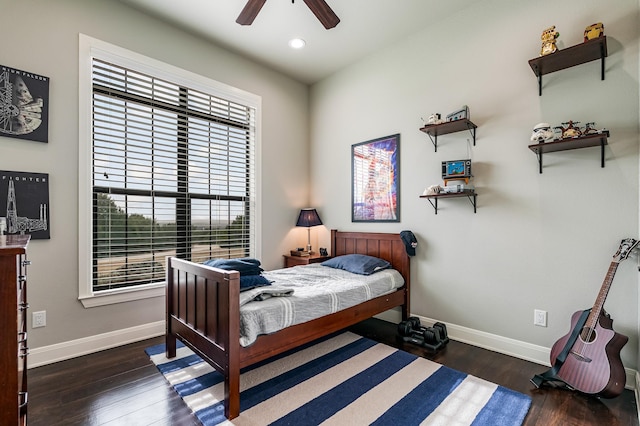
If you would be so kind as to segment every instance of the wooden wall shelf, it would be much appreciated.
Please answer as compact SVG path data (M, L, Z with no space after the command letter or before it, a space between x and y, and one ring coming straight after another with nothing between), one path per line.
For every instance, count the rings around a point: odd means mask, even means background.
M437 141L438 135L441 135L468 130L471 134L473 138L473 145L476 146L476 132L477 126L468 119L461 119L437 124L426 125L419 130L423 132L429 136L434 146L435 151L437 152Z
M539 166L539 173L542 173L542 169L543 165L542 161L543 153L562 151L576 149L598 146L601 146L601 167L605 168L605 163L604 146L608 144L609 131L605 129L602 133L592 134L584 136L559 140L555 141L529 145L529 147L533 152L537 154Z
M446 193L427 195L421 195L420 198L426 198L434 208L436 216L438 209L438 199L446 198L450 198L467 197L473 206L474 214L476 213L477 195L474 189L466 189L462 192L456 193Z
M542 75L544 75L599 59L601 60L601 80L605 79L605 58L608 54L607 49L606 36L602 36L583 43L563 49L557 51L553 53L535 58L528 61L531 68L534 73L538 78L539 96L542 96Z

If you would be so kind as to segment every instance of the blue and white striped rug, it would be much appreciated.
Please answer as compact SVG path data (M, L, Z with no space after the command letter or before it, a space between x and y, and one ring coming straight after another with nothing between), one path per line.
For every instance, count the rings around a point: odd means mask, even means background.
M530 407L531 399L525 395L377 342L346 332L243 370L241 377L241 415L230 423L224 416L222 376L186 347L179 347L177 358L166 359L163 344L148 348L147 352L160 371L205 426L222 424L233 425L370 425L481 425L494 426L521 425Z

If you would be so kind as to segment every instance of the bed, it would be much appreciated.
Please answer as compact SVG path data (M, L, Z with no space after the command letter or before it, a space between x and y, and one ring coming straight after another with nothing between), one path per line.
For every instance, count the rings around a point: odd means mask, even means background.
M337 331L395 307L400 307L403 321L408 318L410 302L410 266L404 243L399 234L379 233L342 232L331 230L331 253L334 257L349 254L365 254L387 260L404 280L404 285L399 289L325 316L287 327L272 334L261 335L247 347L240 344L240 273L236 271L226 271L171 257L167 259L167 324L166 343L167 357L172 358L176 356L176 344L179 339L224 376L225 402L225 415L229 420L238 417L240 409L240 369L261 361Z

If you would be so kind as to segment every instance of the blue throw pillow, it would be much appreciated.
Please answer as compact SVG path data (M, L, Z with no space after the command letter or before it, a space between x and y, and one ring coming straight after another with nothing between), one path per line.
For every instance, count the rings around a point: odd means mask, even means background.
M391 264L387 261L376 257L360 254L349 254L330 259L321 263L322 265L338 269L342 269L354 273L364 275L370 275L378 271L385 269L390 268Z
M203 262L203 264L221 269L238 271L241 276L258 275L264 270L260 266L260 260L249 258L242 258L240 259L211 259Z
M271 285L271 281L270 281L265 277L261 275L250 275L246 276L240 276L240 292L250 290L254 288L259 287Z

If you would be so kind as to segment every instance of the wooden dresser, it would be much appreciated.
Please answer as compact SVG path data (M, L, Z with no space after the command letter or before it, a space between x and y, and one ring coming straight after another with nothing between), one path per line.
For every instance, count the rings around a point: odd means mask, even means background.
M0 425L26 425L27 409L27 356L28 352L27 339L27 294L26 267L28 263L26 259L26 250L30 235L13 235L7 236L1 235L0 240L0 372Z

